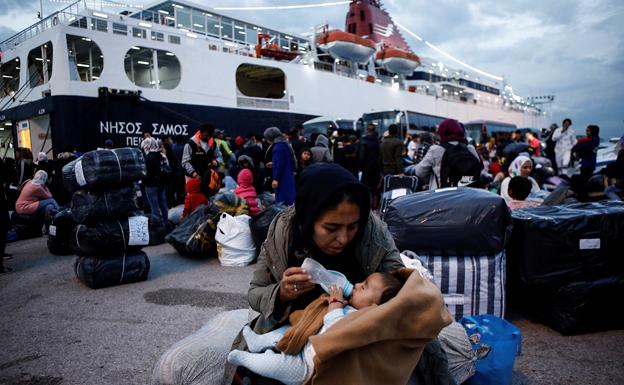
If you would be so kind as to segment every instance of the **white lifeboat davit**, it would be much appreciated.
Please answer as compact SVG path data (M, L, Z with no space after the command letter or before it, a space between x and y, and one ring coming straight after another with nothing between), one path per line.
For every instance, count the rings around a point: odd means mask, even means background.
M384 47L382 50L377 52L376 59L389 72L406 75L410 75L420 64L420 58L416 55L410 52L392 47Z
M373 41L366 39L354 34L338 30L334 30L324 32L318 36L318 47L327 52L335 58L353 61L359 63L364 63L368 61L375 52L375 45Z

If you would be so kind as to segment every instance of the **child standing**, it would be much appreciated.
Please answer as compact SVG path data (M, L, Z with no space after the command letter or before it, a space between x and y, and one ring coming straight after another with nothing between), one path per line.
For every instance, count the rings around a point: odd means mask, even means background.
M260 212L257 201L257 195L252 183L254 182L252 173L249 169L245 168L239 172L237 179L238 187L234 190L235 194L246 200L248 205L249 211L249 215L253 217L257 216Z
M198 178L190 178L186 184L185 189L187 194L186 195L184 203L184 208L182 218L187 218L199 205L208 205L208 200L205 195L201 191L201 180Z

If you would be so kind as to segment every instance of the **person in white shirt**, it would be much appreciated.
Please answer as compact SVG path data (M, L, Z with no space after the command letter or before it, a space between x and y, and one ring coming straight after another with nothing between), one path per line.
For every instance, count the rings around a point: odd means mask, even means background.
M571 150L576 142L576 136L574 130L571 128L572 122L568 117L562 121L562 127L555 130L552 136L552 139L555 143L555 153L557 165L560 174L569 174L571 166Z

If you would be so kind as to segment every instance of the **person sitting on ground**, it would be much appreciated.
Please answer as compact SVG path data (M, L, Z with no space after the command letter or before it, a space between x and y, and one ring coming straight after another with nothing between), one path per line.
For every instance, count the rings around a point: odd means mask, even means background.
M345 169L335 164L313 164L303 171L298 181L295 205L287 208L278 214L272 222L262 247L248 293L248 300L251 308L260 313L249 325L257 334L263 334L283 326L296 310L303 310L323 293L322 289L311 281L310 277L300 266L305 258L311 258L322 264L325 268L343 273L350 282L361 282L374 272L392 272L403 267L398 250L385 224L371 212L370 191ZM414 291L424 301L421 312L413 313L414 318L429 312L441 315L446 312L438 288L412 274L405 285L409 285L411 279L415 280ZM237 370L235 365L227 364L223 383L231 385ZM429 330L435 330L438 325L427 319L417 320L411 319L409 325L423 325ZM234 341L232 349L245 350L245 342L241 331ZM380 361L377 365L362 369L367 371L376 370L386 365ZM258 375L244 373L254 381L263 381ZM365 309L350 316L363 316L369 309ZM395 333L399 330L384 330L379 333ZM336 333L340 326L339 322L330 332ZM362 347L356 351L366 353L366 348ZM311 338L326 337L328 333ZM370 322L363 326L375 327ZM349 343L343 339L343 347ZM364 329L363 335L368 335Z
M59 207L46 185L48 178L48 174L42 170L38 170L35 174L32 180L25 181L20 187L20 191L21 191L16 203L16 213L22 215L31 215L36 214L45 217L48 211L58 209Z
M288 347L286 342L282 339L293 326L287 325L268 333L258 335L248 326L244 326L243 333L249 352L238 350L231 351L228 356L228 361L232 364L245 367L260 375L278 380L287 385L299 385L305 383L313 374L315 351L309 340L298 354L284 354L276 353L271 349L276 348L281 351ZM402 286L400 280L388 273L377 272L368 276L364 282L355 284L351 298L347 301L343 297L343 289L335 286L330 287L330 296L322 295L328 304L327 311L323 318L323 324L317 334L322 334L347 315L358 310L369 306L380 305L387 302L397 294ZM304 313L317 304L313 302L305 309ZM309 323L309 319L299 320L299 323Z
M538 207L540 203L533 201L527 200L532 188L532 184L529 179L521 176L518 176L511 178L508 187L508 193L512 200L506 203L511 210L526 208Z
M488 168L488 171L496 181L501 181L504 177L504 176L500 161L498 157L496 156L495 156L491 158L491 161Z
M254 181L252 173L249 169L242 169L239 173L237 179L238 187L234 191L235 194L246 200L249 210L249 215L252 217L256 217L260 212L258 205L257 199L257 195L253 183Z
M529 146L529 151L533 156L540 157L541 155L541 143L534 133L532 131L528 131L525 135L527 142Z
M187 181L185 188L186 192L184 203L184 207L182 217L183 219L187 217L199 206L208 204L208 200L205 195L201 190L201 180L197 178L192 178Z
M620 201L622 200L621 196L624 191L624 148L619 150L616 161L607 165L603 172L605 183L605 193L609 199Z
M531 159L525 155L520 155L513 160L509 168L509 176L504 179L501 184L500 194L505 200L508 205L513 200L508 191L510 182L513 177L520 176L526 178L531 182L532 186L530 193L536 193L540 191L540 188L536 181L530 176L533 166Z

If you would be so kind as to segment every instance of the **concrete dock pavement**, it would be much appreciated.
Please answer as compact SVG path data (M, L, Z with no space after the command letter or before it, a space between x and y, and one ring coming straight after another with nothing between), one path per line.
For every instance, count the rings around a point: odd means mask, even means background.
M73 272L74 256L53 256L48 252L44 238L11 243L6 250L15 257L5 263L15 271L0 276L0 384L15 385L56 385L60 384L95 385L148 384L153 367L160 355L174 343L196 331L213 316L225 310L247 307L246 292L255 266L239 267L222 267L217 260L197 261L181 257L168 245L145 248L151 263L149 279L145 282L95 290L90 289L78 281ZM513 321L523 332L523 353L516 361L513 384L582 384L608 385L624 383L624 330L565 337L545 326L520 317Z

